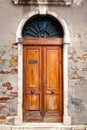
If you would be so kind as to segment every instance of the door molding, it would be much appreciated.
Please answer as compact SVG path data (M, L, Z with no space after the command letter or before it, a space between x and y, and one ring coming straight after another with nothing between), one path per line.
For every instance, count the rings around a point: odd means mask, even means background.
M65 125L71 125L71 116L69 116L68 109L69 105L68 102L69 98L68 93L68 46L70 42L70 37L66 22L65 21L65 20L59 18L56 13L48 11L47 10L47 14L50 14L51 15L60 21L60 22L63 27L64 31L65 35L64 33L63 44L63 102L64 100L63 104L64 108L63 123ZM39 13L39 11L35 11L30 13L28 13L30 14L26 16L20 23L17 30L16 35L16 42L18 42L18 109L17 107L18 112L18 116L15 117L15 121L14 124L19 125L17 124L22 124L23 122L23 107L22 109L23 101L23 51L22 36L22 30L24 25L28 19L35 15Z

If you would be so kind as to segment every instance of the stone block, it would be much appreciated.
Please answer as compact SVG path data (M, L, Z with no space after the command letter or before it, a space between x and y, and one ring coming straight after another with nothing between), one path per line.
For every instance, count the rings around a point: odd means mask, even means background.
M83 4L83 0L73 0L73 4L76 5L81 6Z
M13 125L12 130L24 130L22 126L14 126Z
M74 125L74 130L86 130L86 126L84 125Z
M60 130L73 130L73 127L62 127L62 129Z
M6 119L6 120L5 124L10 125L14 125L14 117L7 116Z
M22 130L61 130L61 127L56 128L54 127L55 128L45 127L38 127L34 128L24 127L24 129Z
M4 125L0 125L0 130L11 130L11 126Z
M21 125L22 123L22 117L20 116L15 116L14 124L17 125Z
M64 118L64 122L63 120L64 124L65 125L68 126L66 125L71 125L71 116L66 116L65 114Z

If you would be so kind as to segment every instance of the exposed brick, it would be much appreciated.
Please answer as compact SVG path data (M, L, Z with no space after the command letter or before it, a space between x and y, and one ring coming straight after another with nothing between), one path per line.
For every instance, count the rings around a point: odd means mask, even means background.
M12 69L10 72L10 74L17 74L18 72L18 70L16 69Z
M5 122L5 117L4 116L0 116L0 124L6 123ZM0 130L1 130L1 129L0 128Z
M71 56L67 59L69 60L73 60L73 57Z
M7 101L7 100L11 99L7 97L1 97L0 99L0 103L6 103Z
M13 43L12 48L18 49L18 44L17 43Z
M18 97L18 92L12 92L11 91L10 96L14 97Z
M82 71L87 71L87 68L82 68Z
M11 92L11 94L19 94L16 92Z
M1 85L4 87L10 87L11 85L11 83L9 82L5 82L5 83Z
M10 66L16 67L18 64L18 55L16 55L12 57L10 61Z
M17 69L13 69L10 71L0 71L0 74L17 74L18 72L18 70Z
M78 76L76 77L72 77L72 79L82 79L82 77Z
M0 56L0 63L4 62L5 60L6 59L2 59Z
M11 87L7 87L7 90L12 90L14 88L10 86Z
M0 119L0 124L4 124L5 123L5 119Z
M77 73L76 70L71 70L73 69L69 70L69 74L72 74L70 75L75 74Z
M8 116L17 116L17 114L13 114L15 113L11 114L8 114Z
M12 90L14 88L12 87L10 82L4 82L6 83L2 84L3 87L7 87L7 90Z
M4 106L0 106L0 111L4 109L6 107Z

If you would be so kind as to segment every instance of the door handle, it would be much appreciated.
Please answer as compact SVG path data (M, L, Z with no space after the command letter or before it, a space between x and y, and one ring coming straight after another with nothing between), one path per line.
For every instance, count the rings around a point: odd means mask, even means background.
M31 94L34 94L35 92L35 90L31 90Z
M52 88L51 93L54 94L55 92L54 88L53 90Z

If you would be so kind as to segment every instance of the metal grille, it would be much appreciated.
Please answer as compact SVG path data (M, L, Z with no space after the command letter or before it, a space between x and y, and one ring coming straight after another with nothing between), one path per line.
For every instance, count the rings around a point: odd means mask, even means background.
M58 23L54 20L48 17L49 18L45 17L38 17L36 18L35 18L28 22L27 23L24 27L23 32L23 34L22 34L24 38L30 37L33 38L33 37L38 38L52 38L50 37L55 38L62 38L63 36L63 30L61 25L59 24L61 23Z

